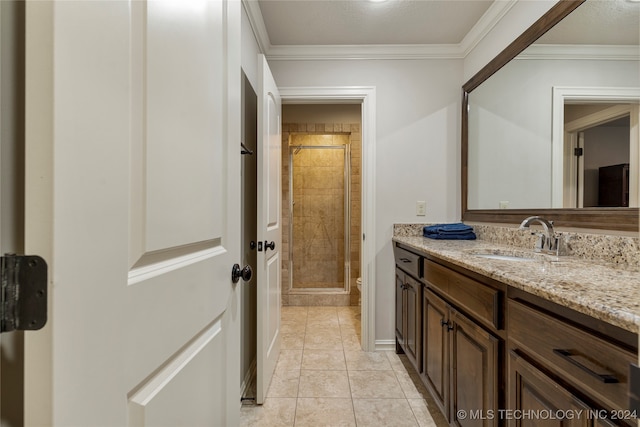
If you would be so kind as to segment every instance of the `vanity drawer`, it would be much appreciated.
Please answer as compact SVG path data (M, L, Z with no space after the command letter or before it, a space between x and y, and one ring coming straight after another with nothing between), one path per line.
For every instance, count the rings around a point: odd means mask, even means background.
M406 250L396 245L394 248L394 253L396 266L397 266L406 272L417 278L423 277L420 273L420 256L412 252Z
M628 409L628 376L630 363L637 363L637 355L601 338L529 306L513 300L508 300L508 319L510 347L522 349L546 367L573 385L579 391L598 401L603 405L611 409Z
M424 277L428 285L450 300L477 320L491 327L502 329L501 301L503 301L502 291L495 289L427 259L424 259L423 264Z

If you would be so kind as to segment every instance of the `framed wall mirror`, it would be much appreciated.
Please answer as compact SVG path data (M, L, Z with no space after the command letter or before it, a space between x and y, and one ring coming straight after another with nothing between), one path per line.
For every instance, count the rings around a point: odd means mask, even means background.
M544 215L558 226L638 232L639 227L640 185L640 128L639 124L640 84L640 3L628 0L565 0L559 2L463 86L462 135L462 220L467 221L509 223L517 224L528 215Z

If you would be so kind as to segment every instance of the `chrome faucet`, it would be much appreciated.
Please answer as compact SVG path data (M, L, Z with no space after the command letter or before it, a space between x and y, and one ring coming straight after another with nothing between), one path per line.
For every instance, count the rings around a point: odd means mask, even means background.
M534 249L537 252L542 252L556 255L560 255L559 246L559 239L556 235L553 225L553 221L550 221L538 216L531 216L522 221L519 227L520 230L529 229L530 225L535 222L541 224L543 228L543 232L532 232L531 234L538 236L538 240Z

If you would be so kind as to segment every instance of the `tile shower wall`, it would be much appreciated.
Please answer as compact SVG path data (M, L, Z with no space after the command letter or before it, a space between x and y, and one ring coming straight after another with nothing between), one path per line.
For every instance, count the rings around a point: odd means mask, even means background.
M328 124L304 123L302 124L283 124L282 164L283 196L283 224L282 299L283 305L325 305L329 306L346 305L357 305L359 294L355 284L356 278L360 275L361 185L361 129L359 124ZM351 176L350 180L351 202L350 251L351 281L351 294L331 292L308 294L291 287L290 276L289 251L293 248L295 256L300 256L302 242L289 242L289 207L290 203L289 184L289 145L339 145L348 142L351 148ZM344 278L343 269L342 254L340 254L339 266L328 259L305 263L307 272L320 282L330 276ZM334 226L326 229L326 234L342 240L344 233L344 224L340 221L333 221ZM328 209L328 204L322 204L323 195L319 195L308 200L320 204L317 208ZM295 217L294 226L303 227L305 226L296 222L302 218ZM338 207L332 210L343 210L342 197ZM342 155L342 150L335 150L336 154ZM299 213L294 210L294 215Z

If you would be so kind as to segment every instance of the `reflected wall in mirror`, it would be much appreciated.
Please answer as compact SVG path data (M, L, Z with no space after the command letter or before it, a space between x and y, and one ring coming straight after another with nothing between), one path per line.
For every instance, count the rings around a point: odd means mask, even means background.
M466 104L463 110L463 202L463 220L507 221L509 214L505 210L564 210L554 216L566 218L566 226L612 228L591 219L585 223L579 217L598 212L567 213L564 208L596 210L608 207L613 223L620 207L638 207L640 195L639 175L640 163L638 108L640 96L640 3L626 0L587 0L575 8L577 2L561 1L521 37L534 39L544 33L535 43L529 45L517 40L463 87ZM592 143L593 134L602 134L604 128L613 128L611 121L626 118L625 132L618 125L616 133L626 133L626 143L618 138ZM620 182L614 185L604 169L601 186L600 167L622 167ZM616 202L612 201L603 193L616 192ZM629 229L638 229L637 213L635 219ZM584 155L579 159L575 155L581 147ZM553 16L562 20L554 27ZM597 125L603 126L595 130L588 130ZM590 137L585 146L584 135ZM491 216L478 217L481 212Z

